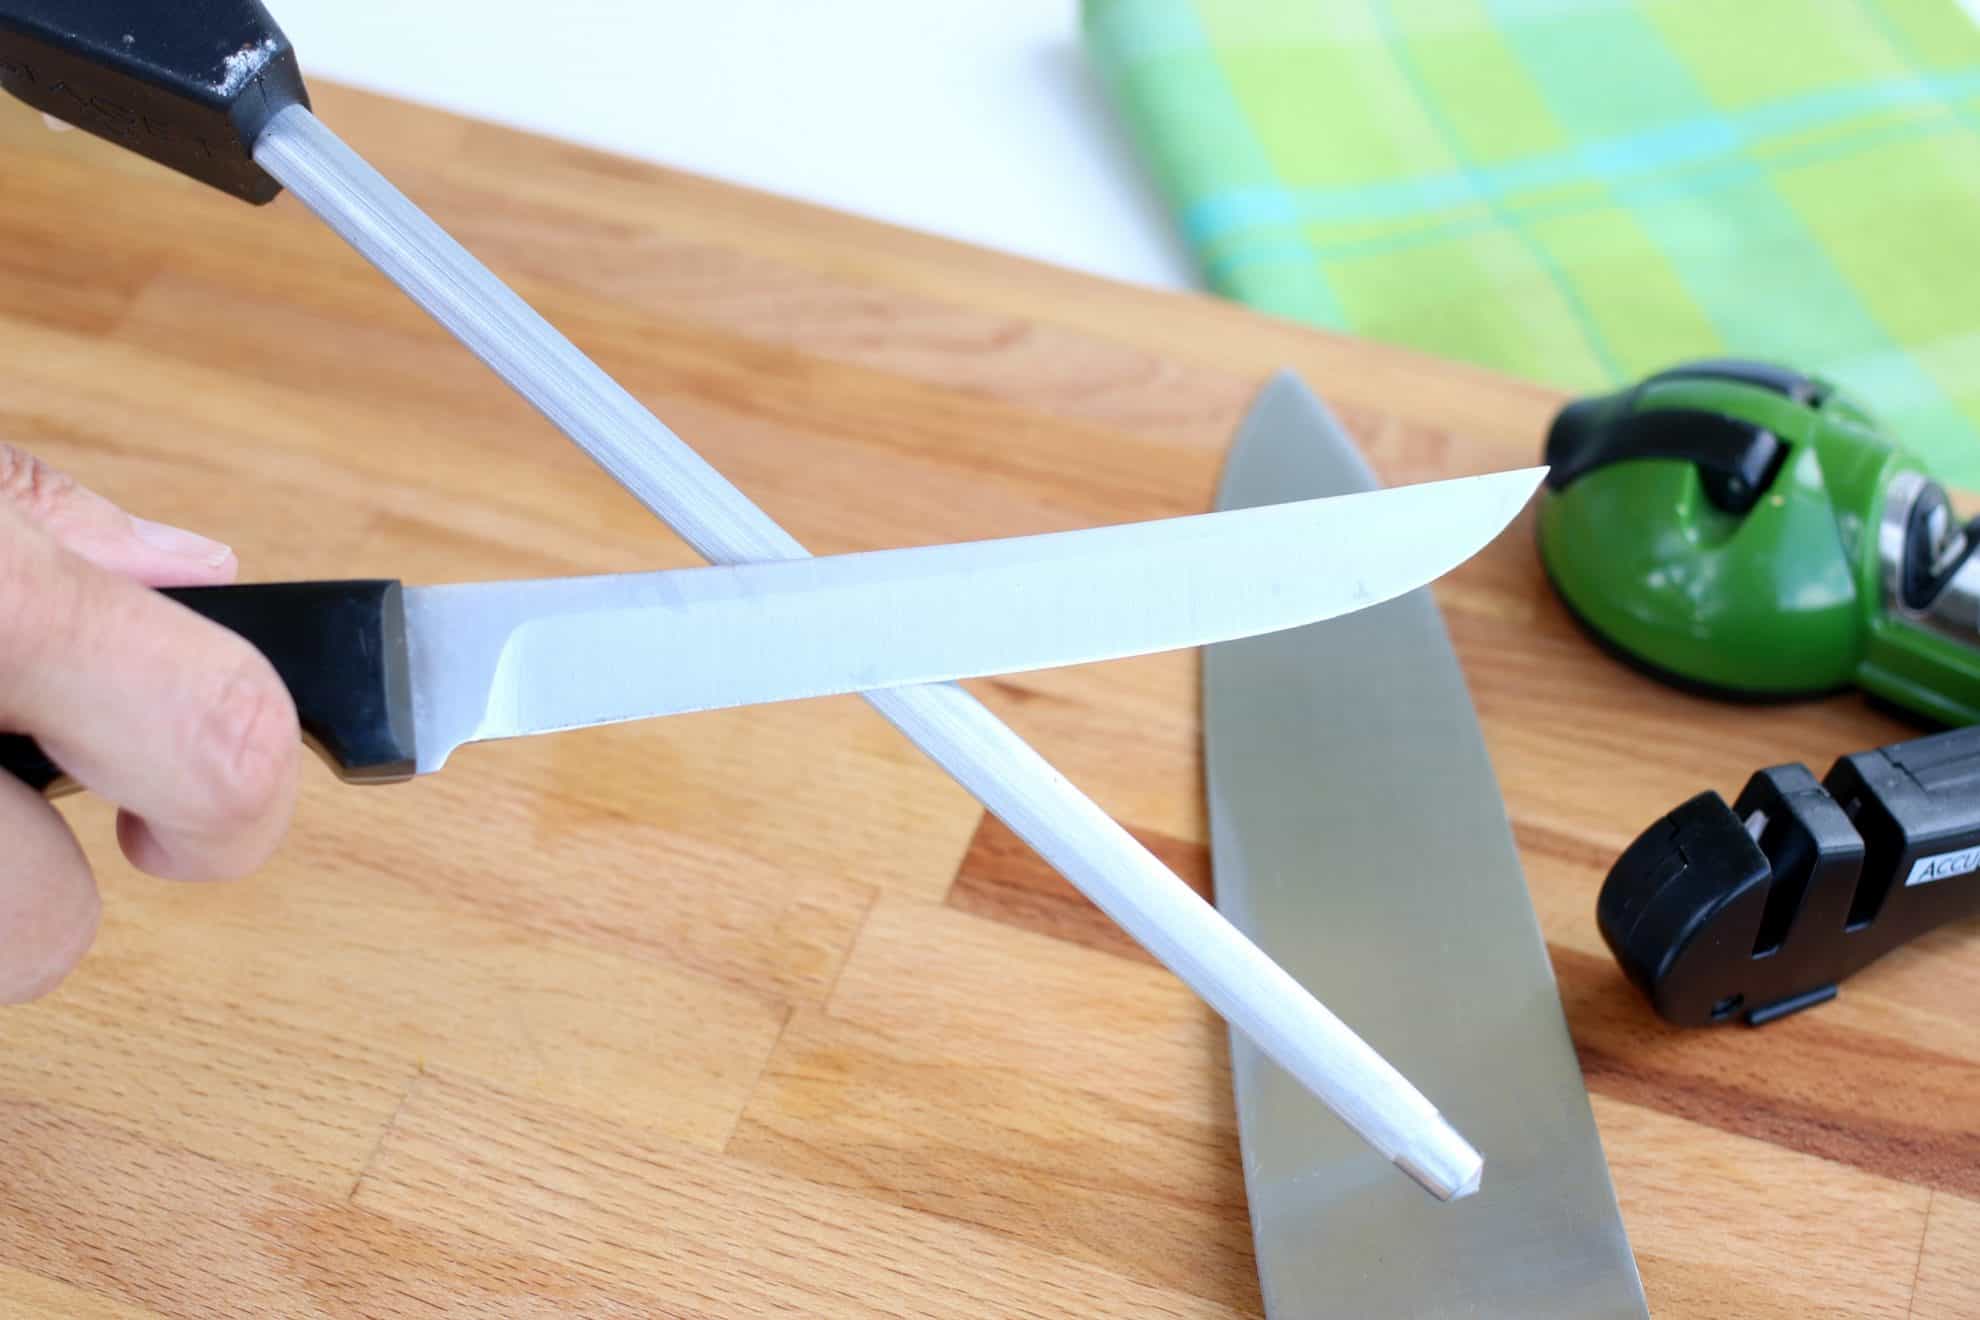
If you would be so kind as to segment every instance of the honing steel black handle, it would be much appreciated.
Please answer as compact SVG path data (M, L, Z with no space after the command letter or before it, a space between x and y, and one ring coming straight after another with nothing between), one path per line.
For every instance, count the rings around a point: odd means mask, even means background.
M0 89L68 123L252 203L266 203L281 189L253 160L253 146L266 124L288 105L309 104L294 49L258 0L0 0Z
M354 782L391 782L412 776L415 765L411 694L402 585L388 579L169 589L161 593L244 637L267 657L293 696L305 737L341 778ZM63 784L62 773L29 737L0 735L0 767L40 792Z

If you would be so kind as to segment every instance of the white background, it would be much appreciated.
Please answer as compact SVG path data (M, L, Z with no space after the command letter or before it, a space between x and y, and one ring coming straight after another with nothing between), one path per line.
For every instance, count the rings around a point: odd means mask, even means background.
M265 0L298 51L307 78L328 78L1069 267L1157 287L1197 287L1195 274L1081 49L1075 0L417 0Z

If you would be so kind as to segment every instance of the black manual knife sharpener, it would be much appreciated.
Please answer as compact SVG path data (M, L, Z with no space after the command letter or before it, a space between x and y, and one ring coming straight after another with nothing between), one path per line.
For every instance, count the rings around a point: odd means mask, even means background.
M1928 930L1980 913L1980 725L1843 757L1819 783L1805 766L1791 763L1756 772L1730 808L1716 792L1702 792L1656 822L1623 852L1606 878L1596 906L1600 933L1623 969L1665 1019L1682 1027L1741 1021L1756 1027L1833 999L1840 980Z

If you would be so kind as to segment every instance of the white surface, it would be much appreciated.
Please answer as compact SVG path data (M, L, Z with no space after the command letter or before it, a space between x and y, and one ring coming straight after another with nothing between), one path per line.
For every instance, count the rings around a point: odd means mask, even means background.
M1065 266L1159 287L1197 287L1197 279L1080 48L1076 0L564 0L557 4L487 0L268 0L311 78L328 78Z

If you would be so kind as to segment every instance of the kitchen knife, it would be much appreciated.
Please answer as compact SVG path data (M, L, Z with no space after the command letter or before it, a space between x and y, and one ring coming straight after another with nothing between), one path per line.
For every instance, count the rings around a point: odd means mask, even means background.
M1231 1033L1234 1082L1256 1256L1268 1312L1274 1317L1645 1317L1646 1306L1542 937L1466 685L1428 590L1331 622L1209 647L1203 667L1207 783L1216 903L1232 922L1431 1095L1486 1156L1491 1172L1476 1196L1439 1208L1399 1186L1363 1146L1314 1110L1297 1086L1240 1033ZM1266 386L1243 423L1228 459L1217 504L1225 510L1376 487L1375 479L1329 411L1288 373Z
M1060 533L800 560L619 575L404 588L392 581L312 582L183 589L166 593L256 643L288 684L311 742L347 780L389 781L438 770L461 744L696 711L1099 661L1295 626L1363 607L1430 581L1468 557L1505 527L1539 482L1537 468L1240 512L1206 514ZM29 741L0 746L0 765L41 788L59 776Z

